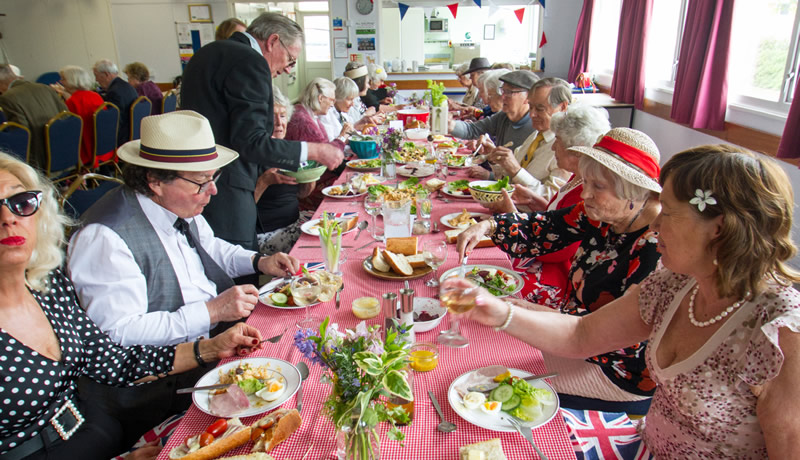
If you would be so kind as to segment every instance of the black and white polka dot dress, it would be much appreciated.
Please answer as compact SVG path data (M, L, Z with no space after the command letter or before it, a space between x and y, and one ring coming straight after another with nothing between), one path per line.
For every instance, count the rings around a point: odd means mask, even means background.
M49 293L32 292L50 322L60 343L62 359L59 363L38 353L15 339L0 327L0 456L38 434L67 399L73 398L77 391L78 376L85 375L100 383L118 386L128 386L132 382L146 376L170 371L174 360L175 347L134 346L126 348L119 346L102 333L79 306L70 280L58 269L51 274Z

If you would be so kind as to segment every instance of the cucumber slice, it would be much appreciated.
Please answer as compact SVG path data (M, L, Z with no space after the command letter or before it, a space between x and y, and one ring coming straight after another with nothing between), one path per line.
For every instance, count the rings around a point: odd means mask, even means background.
M288 298L285 294L279 293L275 293L271 294L270 298L275 305L283 306L287 304L288 300Z
M502 411L509 412L518 407L521 403L521 399L517 394L512 394L511 398L507 401L502 403Z
M490 400L497 401L504 403L510 399L513 395L513 386L506 384L502 384L490 392Z

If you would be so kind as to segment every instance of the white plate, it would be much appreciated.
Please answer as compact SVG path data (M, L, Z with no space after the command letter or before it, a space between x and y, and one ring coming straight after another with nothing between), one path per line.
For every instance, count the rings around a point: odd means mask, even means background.
M372 167L363 167L355 166L361 162L366 161L371 161L369 160L355 159L347 162L346 165L351 168L356 170L363 171L372 171L381 170L380 166Z
M460 226L454 226L449 223L449 220L453 219L461 215L461 211L456 213L453 213L442 216L440 220L441 224L448 228L455 229L467 228L470 224L464 224ZM491 215L483 213L469 212L470 216L478 222L491 218Z
M450 405L461 418L474 425L494 431L503 432L515 432L516 430L511 424L502 420L501 413L503 417L510 417L512 416L502 411L498 414L486 414L480 408L472 409L468 409L463 405L461 397L455 389L455 387L465 380L473 371L469 371L456 378L451 384L448 390L448 401ZM533 429L548 423L555 415L558 411L560 404L558 399L558 395L552 387L543 380L536 380L528 383L535 388L541 388L549 390L555 395L556 403L551 406L543 406L543 412L542 416L535 420L528 422L517 419L523 426ZM522 378L531 376L531 373L521 370L513 368L509 368L511 375Z
M263 357L265 358L248 358L232 361L217 367L211 370L198 380L195 386L203 386L219 384L219 371L226 372L242 363L249 363L254 366L267 366L279 372L285 377L285 390L275 401L268 402L254 395L248 396L252 405L234 416L239 417L246 417L267 412L279 406L293 396L300 386L301 381L300 374L296 367L290 363L280 359ZM209 389L192 392L194 404L203 412L213 416L221 416L211 412L209 408L211 395Z
M272 280L261 288L259 292L259 302L264 305L273 308L285 310L290 309L302 309L306 307L297 305L291 306L280 306L276 305L271 301L270 296L281 283L284 278L277 278ZM315 302L307 306L312 307L319 304L321 302Z
M473 268L477 267L480 269L493 269L504 272L512 277L516 280L516 288L508 294L499 296L496 296L500 298L510 296L515 294L522 290L524 282L521 276L512 269L491 265L478 264L476 265L468 265L464 266L465 270L465 273L469 273ZM440 283L451 276L456 276L461 268L462 267L458 266L444 272L440 278Z
M433 175L435 171L435 165L424 164L417 166L412 167L407 164L402 166L398 166L396 170L397 175L405 177L419 177L417 178L427 177Z
M468 191L464 194L457 194L451 193L448 189L448 187L449 183L448 183L441 189L444 194L454 198L471 198L471 194Z
M327 197L338 199L356 198L364 195L367 193L366 191L361 193L344 195L333 195L329 193L331 189L336 188L342 188L344 185L334 185L326 187L322 190L322 194Z
M321 219L312 219L301 225L301 231L306 234L313 236L319 236L319 232L318 227L314 227L320 222ZM357 229L357 225L351 229L347 231L343 232L343 234L349 233ZM347 218L348 219L352 218L352 216Z

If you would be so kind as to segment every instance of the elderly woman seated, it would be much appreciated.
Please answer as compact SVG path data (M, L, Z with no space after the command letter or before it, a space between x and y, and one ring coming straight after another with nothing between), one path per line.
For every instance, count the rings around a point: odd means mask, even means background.
M387 75L386 71L381 66L374 64L367 64L369 83L369 88L366 94L361 98L367 108L373 108L377 111L383 113L395 111L404 107L404 105L394 105L393 97L390 97L385 82Z
M129 84L135 88L138 95L147 97L152 104L151 115L159 114L161 113L163 94L158 86L150 80L150 72L146 65L140 62L134 62L125 66L124 71L127 75Z
M355 82L358 88L358 97L353 100L353 105L348 111L350 120L359 120L365 116L374 116L378 111L373 107L368 108L361 99L366 96L369 86L369 73L366 65L353 61L349 61L345 68L344 77L349 78Z
M469 228L459 236L458 247L460 254L468 253L485 234L490 234L498 247L513 257L536 257L557 251L578 242L579 246L572 260L563 302L559 307L561 313L573 316L590 315L602 310L607 303L625 294L629 287L640 282L658 267L657 234L649 227L660 211L658 196L661 188L657 181L660 155L655 143L644 133L626 128L614 128L592 147L572 147L580 154L579 169L583 181L582 202L570 207L542 213L520 214L500 214ZM564 360L545 353L545 361L549 369L561 373L553 383L565 407L599 409L610 408L630 413L645 413L655 386L646 369L643 354L646 344L633 341L616 350L585 360ZM537 306L537 308L553 313L549 307Z
M94 113L104 102L103 98L94 90L95 84L94 76L89 71L77 66L64 66L59 72L61 79L59 84L50 85L55 89L65 98L65 102L69 111L81 117L83 121L80 154L80 160L83 165L91 165L94 147Z
M241 322L213 339L171 346L119 346L98 329L79 304L72 284L62 271L65 216L60 211L53 185L29 166L4 153L0 153L0 279L0 341L3 345L0 355L0 411L4 419L0 427L0 459L107 459L123 451L121 422L104 413L92 399L78 399L78 378L84 376L103 384L122 387L157 379L162 375L180 373L218 359L244 354L261 347L259 330ZM55 428L57 424L63 428L60 434Z
M363 116L355 121L351 117L352 109L356 100L359 96L359 92L357 84L351 79L346 77L340 77L334 80L335 90L335 102L324 117L320 119L330 140L334 139L341 131L345 123L350 123L356 131L361 132L382 123L385 118L383 114L378 114L370 116Z
M469 70L469 63L464 63L454 68L454 71L458 79L460 85L467 89L460 103L452 99L448 99L448 103L450 111L463 111L469 109L474 112L473 104L480 102L477 85L473 84L471 76L467 71Z
M634 342L649 341L647 350L640 350L647 372L657 385L647 417L639 427L645 446L658 458L718 458L743 459L794 458L800 438L800 426L795 418L800 406L800 295L791 285L800 282L800 274L786 263L797 253L791 237L794 204L791 183L781 167L768 158L726 144L695 147L675 155L664 166L660 174L662 210L652 227L659 232L659 247L665 269L659 270L599 311L585 316L568 316L521 309L497 299L480 289L470 318L489 326L495 326L547 353L575 358L613 351ZM468 287L463 280L445 282L445 287Z

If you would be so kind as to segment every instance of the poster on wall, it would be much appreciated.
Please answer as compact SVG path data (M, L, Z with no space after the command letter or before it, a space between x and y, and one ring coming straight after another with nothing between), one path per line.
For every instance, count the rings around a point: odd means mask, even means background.
M332 18L332 27L333 31L342 31L343 29L343 19L340 17L334 17L336 18Z
M213 24L203 23L176 23L176 28L177 40L179 48L179 56L182 67L186 65L195 52L201 47L213 41L214 41L214 28Z
M347 58L347 38L334 38L334 58Z
M359 37L357 39L357 49L360 51L376 51L375 41L375 37L369 37L365 38Z

